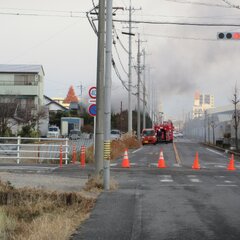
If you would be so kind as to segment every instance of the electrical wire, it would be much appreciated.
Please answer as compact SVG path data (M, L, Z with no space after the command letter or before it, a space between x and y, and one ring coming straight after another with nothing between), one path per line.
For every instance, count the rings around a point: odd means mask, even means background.
M113 25L113 29L115 33L116 37L116 38L119 42L123 49L128 55L129 53L129 52L123 44L121 40L122 39L120 39L114 24Z
M231 4L228 0L221 0L225 3L229 5L227 6L230 6L232 8L240 9L240 6L238 5Z
M143 21L133 20L132 23L139 24L144 24L161 25L172 25L187 26L191 26L208 27L232 27L230 26L236 27L240 27L240 24L231 23L227 24L221 23L195 23L179 22L175 22L157 21ZM129 21L127 20L114 19L113 21L115 22L119 22L126 23Z
M165 0L163 1L172 2L186 4L198 5L214 7L230 8L232 7L228 6L227 6L219 4L212 4L199 2L195 2L184 0L178 1L180 0Z
M153 37L166 38L173 39L184 40L188 40L203 41L219 41L216 39L200 38L186 37L173 36L163 35L153 34L147 33L143 33L145 34L141 34L144 35Z
M116 75L121 82L124 88L128 91L129 91L128 86L127 88L126 83L122 78L116 66L114 59L112 57L112 65L115 71Z
M126 74L128 77L128 73L125 69L123 65L122 61L120 57L120 55L117 48L116 44L114 42L113 46L114 44L114 48L117 54L118 59L123 70Z

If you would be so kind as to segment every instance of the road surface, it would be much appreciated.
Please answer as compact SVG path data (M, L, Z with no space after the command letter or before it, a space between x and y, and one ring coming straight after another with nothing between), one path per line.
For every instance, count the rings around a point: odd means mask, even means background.
M227 166L229 162L229 156L225 153L210 148L186 139L182 139L175 142L179 157L177 162L172 144L145 145L142 149L129 153L129 158L131 165L130 169L121 168L121 159L112 164L111 173L119 183L119 189L114 192L106 192L101 195L90 217L76 232L72 237L73 240L81 239L88 240L125 240L151 240L204 240L208 239L215 240L240 240L240 163L238 159L235 159L235 163L236 171L228 171ZM162 148L164 157L167 168L163 169L156 168L159 158L159 153ZM192 166L197 151L199 155L200 170L193 170Z

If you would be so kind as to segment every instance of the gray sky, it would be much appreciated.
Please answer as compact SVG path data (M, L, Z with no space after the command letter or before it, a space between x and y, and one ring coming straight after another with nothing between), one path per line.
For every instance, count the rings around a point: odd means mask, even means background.
M83 85L84 95L88 90L89 86L95 85L96 79L96 66L97 38L83 13L92 8L92 1L82 0L0 0L0 17L1 39L0 49L1 55L0 64L42 64L45 71L45 94L50 97L66 96L69 86L73 85L77 94L80 94L80 89L76 86ZM239 60L240 50L240 41L220 41L215 39L218 31L240 31L238 27L209 27L162 25L134 24L133 32L141 34L142 40L147 40L142 45L147 51L146 63L150 70L147 74L147 82L150 77L154 84L158 103L162 102L163 111L169 116L180 118L192 109L194 90L215 95L215 106L228 105L230 101L234 86L240 75ZM221 0L132 0L132 5L136 8L143 8L139 11L134 11L133 20L154 21L166 21L200 23L239 23L240 15L240 9L230 8ZM112 103L115 110L120 109L120 101L123 101L123 108L127 109L127 92L113 71ZM128 45L128 37L120 32L127 31L126 24L114 23L118 34L126 49ZM26 16L20 14L54 15L66 16L66 13L60 11L78 12L82 18L38 16ZM128 70L128 56L117 40L116 45L125 69ZM113 47L113 55L123 79L127 82L127 76L122 69L115 50ZM113 0L113 5L119 7L125 7L129 5L129 0ZM117 11L117 18L127 19L128 11ZM133 41L133 51L134 60L136 64L136 54L137 46L136 37ZM236 5L240 5L240 0L227 0ZM136 85L136 73L133 68L134 85ZM17 13L21 15L13 15Z

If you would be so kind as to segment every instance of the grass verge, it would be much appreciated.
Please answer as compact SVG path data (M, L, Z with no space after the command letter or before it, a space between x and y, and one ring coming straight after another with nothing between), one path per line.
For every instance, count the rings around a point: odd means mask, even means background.
M51 192L35 189L24 188L18 189L13 188L9 183L0 182L0 239L17 240L40 240L44 239L59 240L63 240L68 239L74 231L88 216L96 201L96 197L92 197L88 196L83 193L71 193Z

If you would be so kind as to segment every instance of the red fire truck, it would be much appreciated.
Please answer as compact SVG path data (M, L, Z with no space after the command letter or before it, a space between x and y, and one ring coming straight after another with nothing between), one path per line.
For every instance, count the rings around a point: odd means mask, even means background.
M157 141L158 142L172 143L173 141L173 132L174 128L173 124L169 119L168 121L164 121L164 122L160 124L156 124L154 125L154 129L156 133Z

